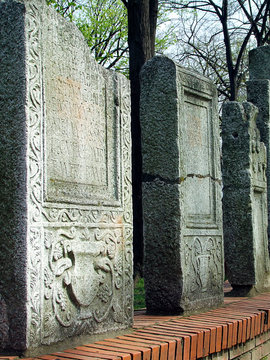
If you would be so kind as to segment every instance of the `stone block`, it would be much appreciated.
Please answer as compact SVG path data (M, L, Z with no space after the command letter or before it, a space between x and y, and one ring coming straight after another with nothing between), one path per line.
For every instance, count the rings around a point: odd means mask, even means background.
M258 337L257 335L255 339L256 343L256 346L258 346L266 342L270 339L270 335L269 332L264 332L266 333L260 334Z
M270 354L269 356L270 352L270 340L269 340L261 345L262 349L262 356L268 356L269 358Z
M83 335L91 335L131 327L133 316L132 244L131 164L130 135L130 106L129 81L123 76L106 70L95 63L82 35L74 25L68 22L47 6L44 0L10 0L0 2L0 54L1 58L0 77L0 139L1 156L0 161L0 197L1 201L0 218L2 233L0 240L0 348L24 351Z
M227 350L226 350L216 353L210 355L202 358L199 359L201 360L227 360L231 359L229 357L229 351Z
M255 348L252 352L252 360L260 360L262 359L264 355L263 356L263 351L262 346L259 346Z
M255 343L255 339L253 339L241 344L237 345L228 350L229 354L229 359L234 359L238 357L242 354L246 353L254 349L256 345Z
M145 253L144 270L147 311L154 313L179 313L220 305L223 300L223 249L222 226L219 122L218 121L216 87L207 79L184 69L165 57L155 57L144 66L141 75L141 116L143 171L143 208Z
M250 80L266 79L270 80L270 61L269 63L270 55L270 45L266 45L268 46L261 46L254 49L249 52L249 72Z
M249 56L250 58L250 81L247 82L247 99L256 106L257 106L259 111L257 119L257 125L261 134L261 141L263 141L266 146L267 156L267 167L266 172L267 180L268 224L270 220L270 146L270 128L269 124L270 120L270 68L269 64L270 46L262 46L251 51ZM268 247L270 251L270 227L268 227Z
M234 359L237 360L254 360L253 355L253 353L252 352L248 352L242 355L238 358Z
M232 102L224 104L222 119L222 148L223 164L222 168L223 178L223 197L224 241L226 265L228 278L233 287L233 292L251 293L253 291L263 291L269 289L269 263L267 229L267 214L266 151L265 146L260 140L260 134L256 124L257 108L250 103L242 103Z
M227 350L217 353L211 355L211 360L226 360L230 359L229 356L229 352Z

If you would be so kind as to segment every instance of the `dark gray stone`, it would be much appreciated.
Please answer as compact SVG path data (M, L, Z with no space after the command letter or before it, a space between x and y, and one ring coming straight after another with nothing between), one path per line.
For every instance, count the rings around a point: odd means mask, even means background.
M1 58L0 77L0 146L1 150L0 167L0 221L2 233L0 240L0 348L33 352L35 348L84 335L90 335L125 329L133 324L132 238L130 112L129 81L121 75L106 70L95 63L81 34L76 27L62 18L53 10L47 7L45 0L9 0L0 2L0 54Z
M26 306L27 300L27 286L26 282L27 270L27 251L26 247L27 229L27 182L25 172L27 164L26 156L27 150L27 138L25 124L26 120L25 103L27 82L25 65L26 59L26 44L24 31L25 11L23 4L16 2L1 2L0 7L0 56L1 60L0 73L1 82L0 91L0 111L1 115L0 128L1 139L0 144L0 172L1 176L0 191L1 214L0 219L1 232L0 243L0 296L1 300L0 309L1 328L0 333L0 347L12 346L16 349L24 349L26 345L27 310Z
M257 106L259 111L257 119L257 125L261 135L261 139L266 146L267 158L267 162L266 175L267 179L268 217L268 223L270 223L270 148L270 75L270 46L262 46L251 51L249 55L250 59L250 81L247 82L247 99L256 106ZM270 251L270 228L268 225L268 247Z
M154 313L176 313L192 311L219 305L223 300L223 253L220 162L219 147L220 142L217 109L217 99L215 86L207 79L184 69L165 57L155 57L144 66L141 75L141 110L143 173L143 208L145 251L144 272L146 291L146 303L148 311Z
M258 47L249 52L249 72L250 80L257 80L261 79L262 80L266 79L270 80L270 45Z
M257 109L252 103L244 103L230 102L223 105L222 125L222 170L224 187L223 192L223 219L225 255L227 275L229 280L233 287L233 294L244 295L252 295L257 292L269 290L269 262L267 228L268 224L267 213L266 154L266 147L260 140L260 134L256 125Z

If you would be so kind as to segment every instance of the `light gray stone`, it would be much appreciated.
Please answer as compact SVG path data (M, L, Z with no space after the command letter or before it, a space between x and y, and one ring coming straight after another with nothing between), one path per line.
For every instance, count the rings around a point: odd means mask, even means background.
M219 305L223 300L223 253L220 158L219 146L220 142L217 109L217 99L215 86L207 79L184 69L165 57L155 57L144 66L141 75L141 110L143 173L143 209L145 252L144 270L147 311L154 313L172 313L187 312Z
M263 46L252 50L249 54L249 61L250 81L247 82L247 99L255 105L257 106L259 111L257 119L257 125L261 135L261 139L266 146L267 156L267 166L266 171L267 181L268 215L268 223L270 223L270 152L270 103L270 61L269 63L270 55L270 46ZM268 225L268 247L270 250L270 228Z
M269 262L267 228L268 224L267 217L267 194L266 171L266 147L260 140L260 134L256 125L257 109L252 103L243 103L231 102L224 104L222 119L222 148L223 164L222 168L224 189L223 194L224 241L226 265L228 278L233 287L233 294L246 295L262 291L269 290Z
M0 76L0 146L1 150L0 167L1 180L0 185L0 221L2 232L0 240L0 348L32 352L34 348L82 335L97 334L131 327L133 316L131 168L130 129L130 106L129 83L124 76L105 70L94 61L83 37L74 25L66 21L46 5L45 0L9 0L0 2L0 55L1 59Z

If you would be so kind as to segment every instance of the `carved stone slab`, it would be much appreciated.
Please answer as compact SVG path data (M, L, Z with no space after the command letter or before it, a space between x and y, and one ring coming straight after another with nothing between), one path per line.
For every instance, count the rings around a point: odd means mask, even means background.
M228 278L233 287L233 294L237 293L241 295L251 294L257 291L269 290L269 263L267 229L268 224L267 217L267 192L266 169L266 147L260 140L260 134L256 124L258 110L253 104L232 102L224 104L222 120L222 137L223 143L222 147L223 163L222 169L224 186L223 195L224 230L225 259Z
M268 210L268 223L270 223L270 148L270 125L269 127L270 119L270 65L269 67L270 46L268 45L256 48L250 51L249 56L249 69L250 81L247 82L247 100L251 102L258 107L257 125L261 135L261 140L266 145L267 159L267 166L266 170L267 184ZM270 226L268 226L268 248L270 252Z
M132 325L133 311L132 251L131 161L130 136L130 106L129 83L123 76L106 70L94 62L81 34L73 25L63 19L42 0L12 1L0 3L0 51L1 61L0 112L1 116L0 135L1 158L0 163L1 184L0 189L1 204L0 219L2 234L0 241L0 348L12 348L16 350L29 350L81 335L90 335L127 328Z
M146 64L141 75L142 84L141 117L143 152L143 209L144 219L146 300L148 312L178 312L195 310L218 305L223 301L223 254L220 163L219 146L220 141L219 137L216 90L213 84L207 79L184 69L165 57L155 57Z

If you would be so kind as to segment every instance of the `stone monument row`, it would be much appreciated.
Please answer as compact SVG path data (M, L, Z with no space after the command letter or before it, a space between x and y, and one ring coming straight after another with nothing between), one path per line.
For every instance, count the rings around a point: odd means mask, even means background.
M0 348L22 351L36 349L66 339L124 329L131 326L133 319L132 238L130 112L129 82L125 77L104 69L91 58L89 49L79 30L47 6L44 0L8 0L0 3L0 56L1 60L0 75L1 80L0 95L0 152L0 195L1 199L0 220L1 227L0 250Z
M217 306L223 302L223 245L222 222L219 122L217 110L217 94L215 86L207 79L184 69L165 57L155 57L144 66L141 75L141 113L143 169L143 208L145 253L144 272L146 291L146 303L148 311L154 313L177 313Z
M0 351L7 350L33 356L61 343L69 345L118 332L132 326L133 316L131 148L130 123L130 96L129 81L123 76L99 66L93 59L83 36L76 27L47 6L45 0L0 0L0 154L0 226ZM222 188L220 149L220 135L216 86L206 78L182 68L166 57L155 57L145 64L141 73L141 117L143 172L143 210L145 253L144 269L147 312L152 313L187 313L219 306L223 301L224 260L223 249ZM224 228L227 266L229 277L235 292L249 294L270 289L268 242L267 235L270 183L270 135L269 131L270 107L270 46L251 51L248 90L248 104L230 103L225 105L223 115Z

